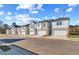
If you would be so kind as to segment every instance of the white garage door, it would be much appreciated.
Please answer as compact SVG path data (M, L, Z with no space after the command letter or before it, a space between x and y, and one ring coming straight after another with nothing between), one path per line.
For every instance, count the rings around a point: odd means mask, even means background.
M47 33L46 31L38 31L37 34L41 36L44 35L48 34Z
M30 35L35 35L35 32L30 32Z
M26 33L25 32L21 32L22 35L26 35Z
M65 30L54 30L53 34L56 35L66 35L67 33L67 31Z

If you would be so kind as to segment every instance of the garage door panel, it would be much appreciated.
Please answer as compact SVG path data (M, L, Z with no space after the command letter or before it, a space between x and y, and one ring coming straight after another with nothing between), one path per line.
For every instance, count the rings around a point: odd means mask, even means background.
M24 35L27 33L23 32L20 34Z
M38 35L46 35L46 31L38 31Z
M65 30L55 30L54 33L54 35L66 35L67 31Z
M36 33L34 32L30 32L30 35L34 35Z

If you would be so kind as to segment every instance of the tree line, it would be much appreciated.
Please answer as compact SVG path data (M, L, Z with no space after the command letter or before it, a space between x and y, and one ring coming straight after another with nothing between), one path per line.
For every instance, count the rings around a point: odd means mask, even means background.
M6 29L9 29L11 27L9 25L4 23L0 20L0 34L5 34L6 33Z
M79 35L79 25L73 25L75 26L71 25L69 27L69 34L72 35Z

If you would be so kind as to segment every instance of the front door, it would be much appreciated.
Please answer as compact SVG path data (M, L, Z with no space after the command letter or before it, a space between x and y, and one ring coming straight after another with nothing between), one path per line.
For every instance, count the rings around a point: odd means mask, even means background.
M48 35L52 35L52 24L53 23L49 22L48 27Z

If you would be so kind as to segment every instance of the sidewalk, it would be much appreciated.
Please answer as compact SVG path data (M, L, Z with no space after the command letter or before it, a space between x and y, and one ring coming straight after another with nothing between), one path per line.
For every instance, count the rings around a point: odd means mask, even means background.
M48 39L55 39L64 40L68 40L70 39L66 37L68 36L40 36L36 35L32 36L31 37L30 35L26 37L37 38Z

